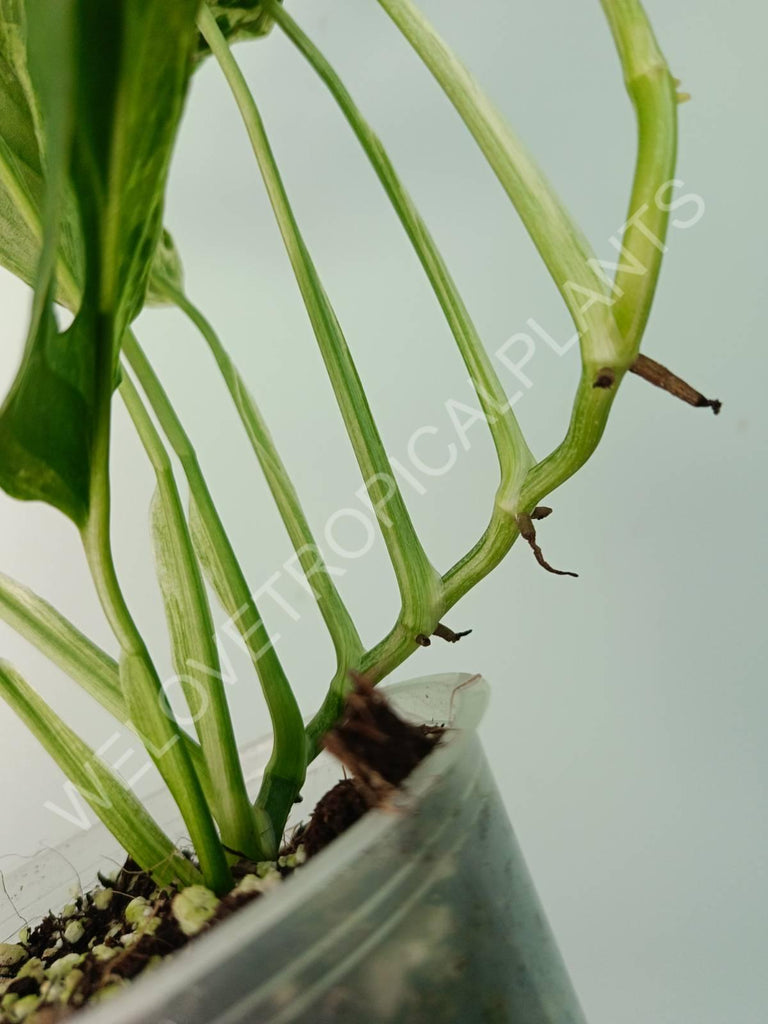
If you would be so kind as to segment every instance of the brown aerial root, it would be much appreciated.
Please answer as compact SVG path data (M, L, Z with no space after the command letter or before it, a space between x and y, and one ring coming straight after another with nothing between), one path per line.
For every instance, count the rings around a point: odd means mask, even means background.
M531 520L543 520L552 514L553 510L551 507L543 506L538 506L533 509L530 515Z
M577 573L555 569L545 559L536 539L536 531L533 523L533 519L541 519L551 514L552 509L542 506L534 509L531 514L519 513L515 517L521 536L530 546L538 563L546 570L553 574L563 576L578 577Z
M449 643L455 643L472 633L472 629L457 632L451 629L443 623L438 623L432 635L441 639ZM424 634L418 634L415 639L420 646L426 647L431 646L431 639Z
M464 637L472 633L472 629L456 632L442 623L438 623L434 631L433 635L450 643L455 643L459 641Z
M685 402L697 408L711 408L715 415L719 414L722 404L719 400L707 398L667 368L644 354L639 354L631 367L630 371Z

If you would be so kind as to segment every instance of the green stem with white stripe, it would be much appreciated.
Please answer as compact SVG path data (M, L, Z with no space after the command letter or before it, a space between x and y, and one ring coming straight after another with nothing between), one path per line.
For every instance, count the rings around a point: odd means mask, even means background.
M414 650L418 634L430 634L438 621L442 604L442 578L431 565L417 536L375 423L358 373L337 319L300 232L270 146L262 119L242 73L209 9L204 4L198 16L198 26L217 60L235 98L255 154L337 401L394 569L401 596L400 626L411 636Z
M677 97L676 86L642 6L637 0L600 0L614 37L621 62L627 90L636 114L638 137L636 167L620 251L622 260L616 272L613 285L616 296L613 313L623 339L623 347L630 358L637 354L648 319L661 267L669 218L669 197L663 193L674 184L677 143Z
M153 535L160 584L163 595L175 669L187 702L211 779L214 802L211 809L220 827L223 842L229 848L257 860L263 855L256 830L256 823L246 790L224 686L207 595L194 551L170 459L160 437L129 376L124 372L120 392L155 474L157 487L152 504Z
M102 354L98 373L108 377L110 385L97 391L102 408L96 417L97 431L93 446L93 463L88 517L81 533L84 550L100 602L121 649L120 680L126 711L178 806L199 859L206 884L216 892L225 892L231 885L231 874L200 780L195 771L178 725L169 708L157 670L125 600L116 572L111 543L111 499L109 473L111 383L115 377L111 350Z
M501 478L498 500L503 502L507 497L518 494L526 473L534 461L497 373L447 266L429 230L394 167L381 141L364 117L336 72L321 52L283 7L274 0L266 0L266 9L307 60L329 89L355 134L387 194L410 240L437 297L474 386L490 428L499 461Z
M621 339L611 311L613 296L603 277L593 267L594 255L586 238L574 222L535 161L463 64L411 0L378 0L381 5L431 72L465 123L512 202L559 290L579 331L583 361L597 368L604 367L620 368L622 361Z
M232 623L238 628L257 672L270 716L273 730L273 752L265 771L256 805L261 842L267 847L268 856L274 856L289 811L303 784L306 772L306 743L303 719L280 660L257 608L239 561L212 498L192 443L151 364L135 337L129 332L124 347L124 354L143 389L163 431L180 462L190 488L192 540L202 565Z
M337 664L330 690L340 707L349 686L349 673L356 665L364 649L354 622L340 595L313 534L296 491L258 406L239 372L210 322L188 298L176 289L166 286L166 294L197 328L208 345L223 378L264 475L309 587L315 599L334 646Z

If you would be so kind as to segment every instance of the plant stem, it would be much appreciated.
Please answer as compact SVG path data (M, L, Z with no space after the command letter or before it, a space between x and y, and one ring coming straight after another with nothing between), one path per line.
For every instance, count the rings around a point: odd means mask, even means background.
M589 458L595 450L603 433L620 381L617 377L609 388L595 387L592 370L583 370L568 430L564 439L553 452L529 471L519 497L517 511L530 513L539 502L574 474ZM510 516L498 514L496 508L489 526L476 546L444 575L446 602L450 608L501 562L520 534L514 518L510 529Z
M595 388L592 372L584 370L578 391L570 424L565 440L547 457L530 470L519 498L519 509L530 511L549 493L577 471L594 451L602 435L619 381L611 388ZM496 507L489 526L474 548L444 575L444 613L448 611L475 585L499 565L520 535L517 523L507 512ZM378 683L405 661L417 649L411 638L397 626L362 656L357 670L373 683ZM313 756L319 751L323 734L334 724L333 707L324 704L307 727Z
M400 220L426 273L452 332L481 404L490 428L500 465L501 481L497 499L502 502L518 494L526 473L534 461L503 387L447 266L427 226L398 175L381 141L364 117L332 66L279 2L265 0L265 7L325 83L345 116L370 161Z
M611 312L612 299L604 279L593 269L594 256L585 237L573 221L536 163L483 92L476 81L411 0L378 0L433 75L464 121L514 205L559 290L580 332L583 360L595 366L622 366L621 340Z
M674 174L676 127L674 86L642 8L635 0L602 0L616 40L639 124L639 146L632 196L622 247L632 262L620 264L612 285L538 171L460 63L409 0L380 0L445 90L477 140L520 213L562 293L581 332L582 375L565 439L549 456L531 468L512 507L497 500L489 525L479 543L444 576L446 607L450 607L501 561L517 538L516 514L530 511L544 497L575 473L593 453L603 433L620 382L637 354L658 279L668 214L657 193ZM612 287L609 301L600 300L594 284L576 274L581 264ZM544 195L550 223L530 202ZM599 337L612 338L610 346L594 343ZM586 304L573 303L575 294L587 298Z
M602 264L594 258L539 172L466 71L409 0L380 0L445 90L467 124L515 204L563 294L580 330L583 369L566 437L550 455L530 468L513 505L497 499L489 525L475 547L444 575L444 605L446 611L501 562L519 536L515 514L529 511L573 474L591 457L602 435L621 380L637 354L658 279L669 214L659 192L673 179L676 150L676 100L673 83L641 5L634 0L602 0L621 57L629 92L637 112L639 136L638 153L629 214L622 243L622 254L629 254L630 264L620 263L613 284L605 278ZM412 653L406 638L395 629L362 657L360 669L376 682L392 671ZM574 304L575 295L600 294L586 267L611 286L610 303L595 298L596 316L591 326L584 323L584 311ZM308 55L335 94L344 88L335 82L316 54ZM311 725L320 736L327 722L322 709ZM529 206L533 197L544 200L549 218ZM288 15L274 15L288 32ZM606 347L594 342L602 336L612 339ZM568 277L580 290L563 286ZM304 52L308 46L297 38L293 40ZM559 222L558 232L552 235L552 226Z
M669 204L662 192L674 183L677 142L677 101L676 87L641 4L636 0L600 0L614 37L624 72L626 87L636 113L638 132L638 149L634 179L622 243L622 254L628 254L631 262L619 264L614 281L614 290L617 297L613 310L617 325L622 334L624 351L634 358L637 354L650 311L660 270L669 218Z
M211 780L213 800L211 809L219 825L224 845L253 859L260 859L263 853L256 830L256 824L246 789L231 718L226 698L208 599L193 547L169 456L129 376L124 373L119 390L155 473L158 488L153 506L154 531L160 581L164 596L175 665L197 733Z
M388 459L348 346L297 225L258 110L242 74L210 10L204 4L198 16L198 25L225 75L241 113L303 298L305 303L368 494L381 528L400 591L402 607L399 620L413 636L431 633L440 617L442 578L431 565L417 536Z
M129 332L124 345L124 354L137 377L172 448L179 460L189 485L196 526L193 536L199 556L215 587L223 606L240 630L255 667L270 715L274 740L273 753L264 774L260 793L256 805L259 816L268 818L259 825L262 841L271 847L270 856L275 853L289 811L303 784L306 772L306 746L304 725L300 710L279 658L252 596L244 574L214 503L191 441L152 366L135 337ZM201 534L206 538L204 546L199 539Z
M206 884L216 892L225 892L232 883L225 855L200 783L181 737L180 731L167 706L159 677L145 644L125 602L114 565L110 534L110 487L109 478L110 410L114 372L111 343L99 345L96 392L100 405L96 416L97 430L94 440L89 513L82 531L84 550L100 601L122 651L120 677L126 708L138 733L170 790L180 810L199 858ZM111 339L114 323L108 321L100 325L102 339Z
M636 111L638 123L638 150L629 212L620 251L629 261L619 263L613 286L613 314L622 336L621 346L622 358L605 380L610 382L609 387L596 387L595 368L586 359L567 434L561 445L528 472L516 511L528 511L577 471L593 453L603 433L621 379L637 355L651 307L660 270L668 222L668 204L662 200L660 191L673 180L676 156L677 104L673 82L644 11L638 0L601 0L618 48L628 90ZM478 545L444 576L447 603L452 603L468 591L502 559L517 538L517 530L505 531L504 517L495 512L492 521ZM591 266L601 268L599 261L590 258Z
M617 43L639 124L639 150L631 203L621 251L632 261L618 264L613 283L541 172L461 63L410 0L379 0L433 74L469 128L515 206L547 266L579 330L583 369L566 437L550 455L535 466L519 456L523 451L518 438L510 434L511 449L496 440L502 466L502 484L514 479L514 485L499 489L488 528L476 546L444 576L441 615L502 560L518 536L517 515L531 513L538 502L577 471L596 450L621 380L637 354L658 276L668 216L658 190L668 184L675 165L675 117L673 84L641 8L635 0L602 0ZM501 397L482 367L471 361L481 349L479 340L452 281L422 221L396 175L382 147L332 68L292 19L274 0L266 0L271 14L326 82L363 146L402 221L429 276L449 322L481 396ZM415 650L414 636L398 622L382 641L362 656L358 668L375 682L387 675ZM307 729L314 747L333 720L334 708L327 700ZM502 461L502 451L511 459L510 450L518 456L514 467ZM257 127L263 137L263 128L256 112Z
M166 287L166 294L197 328L205 340L218 366L259 463L306 578L333 643L337 661L337 667L329 690L340 706L349 688L349 671L356 665L364 649L352 618L340 595L315 539L293 484L255 400L210 322L190 300L176 289Z

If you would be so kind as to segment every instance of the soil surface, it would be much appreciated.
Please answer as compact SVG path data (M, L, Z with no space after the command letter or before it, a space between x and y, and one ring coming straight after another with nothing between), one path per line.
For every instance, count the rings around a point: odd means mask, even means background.
M396 789L441 738L442 729L411 725L395 715L382 694L360 678L348 698L344 720L325 738L326 749L338 758L349 774L321 799L307 822L294 831L276 862L240 862L232 869L237 886L221 900L203 886L157 888L152 878L129 859L113 877L99 876L100 887L79 896L57 914L50 913L33 929L23 929L16 943L0 943L0 1024L57 1024L85 1005L105 1001L119 993L132 979L152 967L252 901L263 896L362 817L368 809L387 803Z

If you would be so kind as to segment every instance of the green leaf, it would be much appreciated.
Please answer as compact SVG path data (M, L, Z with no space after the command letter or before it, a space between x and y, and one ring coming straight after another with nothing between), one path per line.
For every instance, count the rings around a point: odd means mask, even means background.
M211 11L221 32L230 44L234 42L264 36L272 30L273 22L260 0L206 0L207 5ZM199 34L197 47L199 58L210 53L210 47L202 34Z
M75 50L66 56L74 63L76 94L72 179L77 193L90 272L86 281L86 294L97 298L101 309L110 310L115 319L115 345L143 304L151 262L161 234L161 217L167 172L190 73L197 0L173 0L159 5L148 0L117 0L105 19L100 0L69 0L74 4Z
M45 186L35 112L39 105L29 77L27 54L27 4L21 0L3 0L0 16L0 263L26 283L35 285L42 244ZM83 239L76 204L69 188L65 197L58 243L56 301L74 311L78 308L84 277ZM165 304L161 283L166 280L182 288L181 262L168 232L163 231L152 264L146 302L150 304Z
M170 156L192 66L197 0L116 0L107 7L97 0L28 0L27 52L46 181L43 238L31 323L22 367L0 414L0 485L18 498L44 500L67 514L81 530L86 556L104 609L121 646L120 679L125 706L177 802L194 843L205 879L216 891L225 891L232 880L201 785L177 726L162 703L161 682L120 590L111 553L109 460L112 394L116 380L120 342L127 326L143 305L150 269L160 235L164 192ZM75 197L85 259L81 306L70 329L59 335L53 311L58 250L69 193Z
M188 885L202 882L201 875L191 862L182 856L133 794L101 759L74 733L30 687L14 668L5 662L0 662L0 694L44 747L117 840L142 868L152 872L159 884L169 884L175 881Z
M27 640L71 678L115 719L131 727L121 689L118 663L85 635L54 607L29 588L0 572L0 618ZM199 746L191 737L183 734L182 739L207 797L211 792L211 783Z
M83 328L84 320L78 319L65 334L59 335L52 306L47 301L28 340L21 368L0 413L0 484L11 496L24 500L42 500L60 509L81 527L88 514L92 447L94 428L94 338Z
M33 644L67 674L78 681L88 693L116 718L122 721L125 717L123 698L120 690L118 666L114 660L83 634L53 607L31 590L0 572L0 617Z
M26 4L21 0L3 0L0 19L0 263L31 286L36 281L43 236L43 209L45 190L35 112L38 106L28 73L26 39ZM57 300L72 309L76 308L83 278L82 242L73 197L67 194L59 241Z
M45 186L34 110L39 106L29 77L27 54L26 3L21 0L4 0L0 14L0 263L26 283L35 285L42 243ZM69 189L64 201L58 249L56 301L74 311L78 308L84 276L82 233L74 197ZM164 305L163 282L168 282L179 289L183 286L182 265L170 234L163 229L152 263L146 300L148 305Z
M16 498L44 501L60 509L82 528L88 518L95 465L105 468L108 451L109 416L117 353L124 330L142 306L160 233L165 180L191 68L196 0L178 0L160 5L144 0L120 0L110 6L107 17L97 0L28 0L29 5L11 4L12 18L4 24L2 53L8 86L9 127L19 122L18 132L3 129L8 182L16 183L16 197L27 200L27 212L41 209L41 192L22 175L23 157L34 163L34 139L28 128L39 107L40 147L45 154L46 191L42 251L36 279L36 302L22 366L0 415L0 485ZM59 335L52 308L61 240L71 236L68 201L74 195L86 263L82 306L70 330ZM23 70L24 13L33 12L27 27L28 79ZM32 83L34 101L23 84ZM6 134L20 154L15 158ZM9 228L19 228L18 217Z
M41 69L39 88L41 107L48 126L46 136L48 167L45 226L31 324L21 368L0 413L0 486L19 499L41 499L59 508L81 526L87 514L92 433L93 380L87 377L92 354L86 350L91 340L77 322L60 339L52 305L58 243L68 165L72 148L71 109L74 76L70 61L64 58L74 38L69 1L54 7L44 0L49 15L35 20L35 45L30 40L30 54L36 53ZM57 77L43 56L62 58L60 73Z

